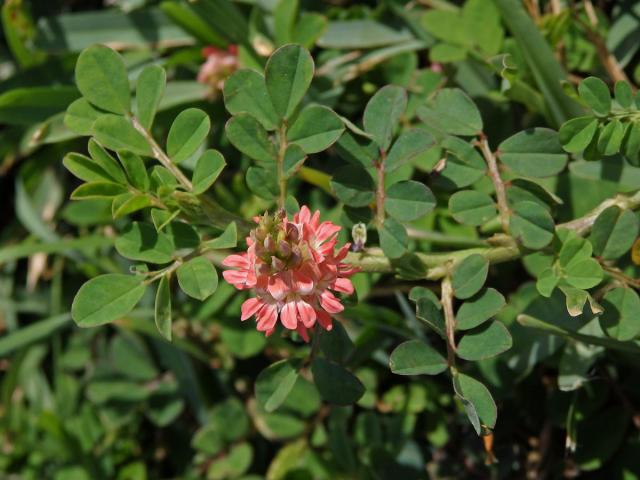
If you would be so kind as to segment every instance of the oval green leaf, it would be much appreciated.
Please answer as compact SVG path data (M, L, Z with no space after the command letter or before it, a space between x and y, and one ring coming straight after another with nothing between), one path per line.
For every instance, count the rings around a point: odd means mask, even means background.
M399 375L422 375L420 374L435 375L447 370L447 363L446 358L430 346L419 340L411 340L401 344L395 348L390 357L389 365L392 372Z

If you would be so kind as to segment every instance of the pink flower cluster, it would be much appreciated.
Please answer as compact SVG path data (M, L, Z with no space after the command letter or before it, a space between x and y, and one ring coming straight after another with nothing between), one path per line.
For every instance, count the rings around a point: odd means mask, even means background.
M221 50L214 47L207 47L202 50L202 54L206 61L201 66L196 80L201 83L210 85L213 92L222 91L226 79L237 70L239 65L237 47L234 45L230 45L227 50Z
M352 294L355 289L348 277L358 271L342 261L347 254L350 244L346 244L336 251L337 235L341 228L329 221L319 222L320 211L313 214L304 206L290 221L282 211L274 216L266 215L254 218L258 224L247 239L248 251L228 256L223 262L225 266L234 268L223 273L225 280L240 290L254 289L256 296L245 301L241 309L241 321L256 316L258 330L270 335L275 331L278 319L286 329L297 331L305 341L309 340L308 330L318 322L325 330L332 330L332 316L345 308L331 291Z

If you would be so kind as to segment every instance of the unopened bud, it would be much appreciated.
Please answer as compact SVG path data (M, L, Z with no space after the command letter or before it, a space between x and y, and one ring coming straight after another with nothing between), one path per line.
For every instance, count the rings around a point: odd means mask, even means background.
M367 238L367 229L365 223L359 222L352 227L353 251L357 252L362 250L366 244Z

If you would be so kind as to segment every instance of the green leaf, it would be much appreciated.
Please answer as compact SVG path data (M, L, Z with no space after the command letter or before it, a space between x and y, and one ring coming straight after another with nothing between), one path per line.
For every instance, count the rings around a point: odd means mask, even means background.
M638 320L638 312L640 312L640 298L636 292L630 288L620 287L608 291L604 296L601 302L604 312L600 315L599 320L601 326L608 336L620 341L628 341L633 339L640 334L640 323Z
M525 247L533 249L539 249L544 247L552 241L555 227L552 218L546 209L538 204L530 201L517 202L513 210L513 214L510 220L509 227L510 233L522 243Z
M218 177L226 165L223 155L218 150L206 150L200 157L197 162L193 173L192 180L193 188L192 192L197 195L203 194L208 190Z
M176 272L179 285L182 290L188 295L202 301L206 299L216 291L218 284L218 276L215 268L209 260L202 256L200 256L190 260L179 267Z
M341 119L334 111L327 107L319 105L310 105L302 110L295 120L293 124L287 131L287 140L291 143L300 146L305 153L310 154L319 152L325 150L338 140L344 131L344 125Z
M146 156L151 156L151 148L145 139L133 126L126 118L118 115L104 114L99 117L93 124L93 132L97 140L103 145L112 150L128 150L136 154Z
M95 121L101 114L101 112L97 110L84 98L79 98L69 105L64 116L64 125L73 132L78 134L87 136L92 134L92 128Z
M387 190L385 194L385 201L384 206L387 213L396 219L402 221L412 221L430 213L436 207L436 201L435 197L429 188L422 183L415 181L409 180L396 183L392 185Z
M145 194L135 194L127 193L114 198L112 205L112 215L114 219L118 219L135 212L152 206L152 201L149 195Z
M128 183L127 178L123 170L116 160L98 143L94 139L90 139L88 146L89 153L94 162L116 182L125 185Z
M236 148L246 155L254 159L262 162L271 163L275 162L276 156L276 152L275 147L264 127L254 118L248 114L241 113L231 118L226 124L225 129L228 138Z
M561 266L565 267L572 263L591 258L592 252L592 244L584 238L573 236L564 240L563 241L562 246L558 254L558 261Z
M146 223L134 222L127 226L116 240L115 247L119 254L129 259L158 264L163 264L168 263L173 260L174 247L170 237L162 232L158 233L152 225Z
M285 152L283 164L284 176L288 178L296 174L300 169L307 157L307 156L303 150L299 145L295 144L289 144Z
M623 152L626 158L628 159L636 165L638 164L638 155L640 152L640 122L630 122L626 130L625 138L624 139Z
M586 303L589 298L589 294L584 290L564 285L560 285L560 289L564 294L566 298L566 306L568 312L573 318L582 314Z
M604 126L599 133L597 144L597 148L600 153L606 156L612 155L620 151L625 131L624 127L620 121L616 119L614 119Z
M489 391L482 383L467 375L460 373L454 377L454 383L457 383L456 390L464 399L472 405L477 416L482 424L490 429L494 428L497 418L497 407ZM476 431L479 435L481 432L479 428L476 428Z
M76 83L80 91L87 100L97 107L110 112L124 115L130 111L130 88L126 68L121 56L113 50L103 45L94 45L82 51L77 60L75 72Z
M281 119L288 119L294 112L310 86L314 73L314 63L310 53L301 46L292 44L283 46L275 51L268 60L265 69L265 77L266 87L276 112Z
M408 236L404 226L392 218L387 218L382 227L378 229L380 245L385 255L393 259L401 257L406 251L408 243Z
M323 36L318 40L318 46L330 49L366 49L383 46L400 44L411 40L415 37L408 28L396 29L371 19L358 19L354 20L334 20L330 21L327 29Z
M150 187L150 181L143 160L137 155L126 150L118 151L118 157L126 172L131 185L142 192L148 191Z
M218 457L210 464L207 470L207 478L213 480L220 480L232 478L241 478L241 475L247 471L253 460L253 448L247 441L242 443L234 444L224 456Z
M599 214L594 223L592 229L589 239L593 247L594 253L606 260L610 260L618 258L625 254L631 247L638 236L640 226L637 215L633 211L626 209L623 210L616 206L610 206Z
M104 181L100 182L96 181L96 182L85 183L77 188L71 193L70 198L73 200L90 199L105 198L109 198L117 196L127 192L127 188L119 184Z
M471 361L478 361L496 356L511 348L512 344L512 338L504 324L498 321L495 321L482 325L476 329L472 330L465 334L459 342L457 348L456 353L460 358Z
M466 257L456 265L452 277L452 285L456 298L463 299L467 299L473 296L481 289L485 282L488 274L489 262L485 257L479 254L473 254Z
M423 374L432 375L437 375L447 369L447 362L444 357L430 346L419 340L411 340L401 344L392 351L389 361L389 366L392 372L399 375L419 375Z
M503 308L506 303L502 294L493 288L488 288L476 294L461 305L456 314L456 328L459 330L468 330L476 327L493 317Z
M479 110L473 101L466 93L459 89L455 88L446 88L437 92L435 96L424 106L418 108L417 113L421 120L429 127L437 131L453 135L471 136L476 135L482 131L483 125Z
M358 401L364 393L365 389L363 385L357 377L340 365L322 358L315 358L312 362L311 366L314 382L322 398L327 402L339 405L349 405Z
M350 206L357 207L362 207L367 206L374 200L375 194L374 195L375 185L373 180L367 171L358 166L350 165L349 166L338 168L335 173L330 182L331 186L339 200Z
M591 288L597 285L602 281L603 275L603 269L595 259L589 258L570 263L565 269L566 281L568 283L572 286L581 289L586 289Z
M280 360L261 371L256 380L255 385L255 393L258 404L267 412L274 412L284 402L294 386L299 376L298 367L297 363L292 360Z
M436 180L439 184L443 184L448 190L463 188L474 183L484 176L486 171L486 164L476 149L472 147L469 143L457 137L447 137L442 142L442 147L447 151L445 166Z
M137 110L136 115L141 124L145 129L150 130L153 124L154 118L164 94L166 83L166 73L164 69L157 65L149 65L143 69L138 78L136 86L136 102Z
M171 292L170 289L170 275L164 275L160 280L156 294L154 314L155 322L157 328L160 333L166 340L171 341L172 329L171 331L172 319Z
M540 273L537 280L536 284L536 288L541 295L545 297L549 298L561 279L553 268L547 268Z
M78 178L87 182L115 182L117 181L108 174L97 164L90 158L77 153L68 153L63 159L63 165L74 175Z
M434 145L434 140L432 135L426 131L418 128L414 128L403 132L394 143L391 148L384 163L385 172L392 172L415 159L418 156Z
M91 327L107 323L116 320L129 313L134 308L145 292L146 286L141 277L121 274L106 274L91 279L80 288L73 301L71 312L73 320L81 327Z
M494 200L487 194L483 192L471 190L463 190L454 193L449 200L449 210L454 219L459 222L466 225L482 225L496 216L497 212Z
M621 80L617 80L614 87L615 100L622 108L627 109L631 108L633 101L633 92L628 82Z
M320 348L325 357L330 360L340 364L345 364L349 359L354 350L354 345L345 329L340 322L334 322L331 331L322 332L320 339Z
M248 113L261 123L264 128L268 130L274 130L278 127L279 120L266 87L264 76L254 70L244 69L236 72L224 82L224 90L223 88L225 106L232 115L236 115L242 112Z
M233 248L237 246L237 228L235 222L231 222L220 236L216 238L209 240L204 243L204 246L209 249L224 249Z
M564 169L569 158L564 152L558 138L557 132L544 128L534 128L519 132L505 140L498 147L500 161L509 167L515 174L527 177L547 177L556 175Z
M210 129L210 120L208 115L202 110L195 108L188 108L180 113L175 119L170 129L167 140L167 153L174 163L179 163L189 158L195 153L206 138Z
M311 49L326 30L328 22L326 17L320 14L314 13L303 12L300 16L292 35L292 41L303 46L308 49Z
M70 322L71 317L69 313L66 313L45 318L7 333L0 338L0 356L5 358L13 352L18 351L38 342L48 339L56 332L67 326Z
M562 125L559 131L559 139L565 151L572 153L582 152L588 147L592 140L598 129L598 121L590 116L584 116L571 119Z
M279 194L279 186L277 181L277 177L274 170L257 167L251 167L247 170L246 179L247 185L251 191L260 197L267 200L273 200Z
M601 116L605 116L609 114L611 109L611 99L609 89L604 81L599 78L591 76L581 81L578 87L578 91L581 99L591 108L596 115Z
M437 298L422 297L417 300L416 317L431 328L443 338L446 338L445 323L440 303Z
M386 151L391 143L393 132L406 108L407 104L407 96L406 92L403 88L392 85L387 85L376 92L376 93L367 103L363 116L364 130L371 135L381 150Z

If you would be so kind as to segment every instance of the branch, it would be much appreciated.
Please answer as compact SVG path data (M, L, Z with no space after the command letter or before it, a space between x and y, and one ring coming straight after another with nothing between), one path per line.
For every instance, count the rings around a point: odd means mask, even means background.
M453 290L450 276L446 275L441 284L441 302L443 306L445 321L447 352L447 362L452 374L455 374L456 365L455 356L456 349L455 338L455 334L456 322L453 307Z
M493 264L502 263L520 258L523 253L514 238L502 234L499 246L471 248L451 252L433 253L413 253L427 272L424 278L428 280L438 280L444 278L447 274L451 264L455 264L470 255L475 254L481 254ZM607 208L614 205L624 209L636 209L640 207L640 191L630 196L619 195L611 199L606 200L586 215L566 223L559 224L555 227L573 230L580 235L588 233L599 214ZM396 271L396 265L391 259L387 258L379 248L371 248L361 252L350 252L344 261L367 272L392 273Z
M382 150L380 150L380 156L374 165L377 173L376 192L376 212L375 221L378 228L382 228L385 220L385 212L384 208L385 196L385 174L384 176L386 153Z
M489 169L489 174L494 186L496 192L496 196L500 220L502 227L505 233L508 233L510 211L507 200L504 183L500 174L495 156L489 146L486 136L482 133L481 133L477 142L475 142L484 157Z
M279 188L278 207L284 209L286 197L287 183L287 179L284 170L284 162L287 148L286 131L286 125L284 122L278 131L279 149L276 163L277 175Z

